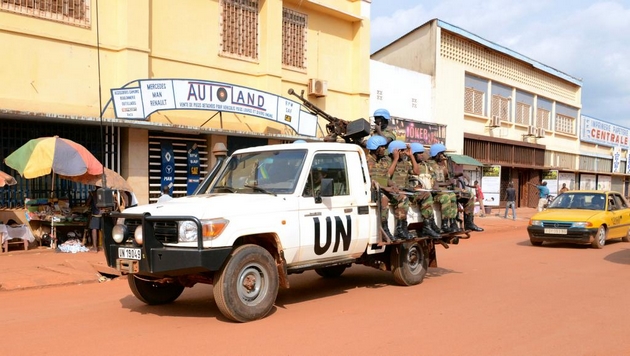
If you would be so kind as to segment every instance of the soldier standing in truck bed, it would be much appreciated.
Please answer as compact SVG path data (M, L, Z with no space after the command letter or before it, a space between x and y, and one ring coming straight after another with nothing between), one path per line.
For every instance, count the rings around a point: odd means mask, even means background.
M436 224L433 211L433 193L432 195L433 184L429 166L425 161L424 154L425 149L422 144L414 142L410 144L411 153L417 164L418 168L418 173L410 172L408 179L409 188L414 191L411 201L417 205L423 218L423 224L422 235L433 237L439 237L440 228Z

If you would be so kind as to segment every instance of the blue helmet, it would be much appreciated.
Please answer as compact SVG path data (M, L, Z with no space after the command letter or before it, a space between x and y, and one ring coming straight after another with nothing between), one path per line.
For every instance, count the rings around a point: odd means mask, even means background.
M395 150L405 149L406 147L406 143L402 141L398 140L395 140L390 143L388 147L388 152L391 154Z
M419 143L415 142L414 142L410 144L411 152L412 154L419 153L423 153L425 150L423 145Z
M305 140L299 139L293 142L294 143L296 144L301 143L307 143Z
M439 153L447 151L446 150L446 146L440 143L437 143L430 146L430 156L433 157L437 156Z
M367 149L371 150L375 150L379 147L382 146L387 145L387 139L382 136L379 135L375 135L370 137L367 141L366 145Z
M386 120L390 120L390 114L388 110L382 108L380 109L375 110L373 116L375 117L379 116L385 118Z

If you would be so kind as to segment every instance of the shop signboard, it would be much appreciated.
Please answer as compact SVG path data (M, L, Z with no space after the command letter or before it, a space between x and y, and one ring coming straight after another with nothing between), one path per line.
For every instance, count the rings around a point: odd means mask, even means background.
M581 115L582 122L580 136L580 141L588 142L607 147L620 147L627 150L630 149L630 144L629 140L630 130L627 128L619 126L603 121L583 115Z
M200 179L200 167L199 152L198 148L197 143L192 143L188 142L187 145L187 195L192 195L198 186Z
M482 191L484 195L484 206L499 206L500 202L500 189L501 165L493 165L491 166L486 166L482 167Z
M270 93L250 88L227 83L189 79L153 79L149 80L138 80L139 87L122 88L110 89L115 113L117 118L143 120L156 111L165 110L203 110L219 112L229 112L253 116L277 122L289 126L301 135L315 137L317 128L317 116L303 110L301 103Z

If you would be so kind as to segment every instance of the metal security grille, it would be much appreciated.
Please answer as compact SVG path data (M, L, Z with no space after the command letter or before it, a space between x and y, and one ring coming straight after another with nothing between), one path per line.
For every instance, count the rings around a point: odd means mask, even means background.
M516 112L515 123L519 124L528 125L529 125L531 116L531 107L530 105L519 102L517 102L516 107Z
M222 36L221 45L221 50L223 54L245 57L253 59L258 59L258 16L259 0L222 0L221 31Z
M575 124L575 119L570 117L558 114L556 116L555 125L555 129L557 132L561 132L569 134L575 134L575 127L574 122Z
M483 115L483 101L484 93L480 91L476 90L472 88L465 88L465 96L464 109L466 113L478 115Z
M283 7L283 47L282 51L283 59L283 64L289 66L301 69L306 69L306 53L307 23L307 15Z
M0 156L5 157L30 140L38 137L57 136L69 139L83 145L100 161L104 161L105 166L115 171L119 171L119 161L120 129L116 127L103 127L104 136L102 138L100 126L81 124L58 124L20 120L0 120L0 147ZM53 176L52 174L32 179L24 179L15 171L10 168L2 161L0 165L0 169L14 176L18 183L14 185L0 188L0 207L8 208L23 207L26 198L49 198L51 193ZM83 205L88 198L89 186L65 180L55 176L54 189L54 196L60 198L69 198L71 206Z
M496 116L500 117L504 121L510 121L509 98L506 98L500 95L492 95L492 116Z
M208 151L207 142L204 136L198 136L175 134L171 134L163 132L149 132L149 197L150 203L156 202L159 195L160 197L162 164L161 155L161 141L170 141L172 144L175 163L175 176L173 192L173 197L179 197L187 195L188 164L187 155L187 143L196 143L199 151L200 167L200 185L202 180L206 176L208 169Z
M90 18L90 0L0 0L0 10L10 12L22 14L35 17L64 23L84 27L90 27L91 23Z
M537 109L536 121L535 126L539 128L543 128L547 130L550 130L550 111L544 109L538 108L540 109Z

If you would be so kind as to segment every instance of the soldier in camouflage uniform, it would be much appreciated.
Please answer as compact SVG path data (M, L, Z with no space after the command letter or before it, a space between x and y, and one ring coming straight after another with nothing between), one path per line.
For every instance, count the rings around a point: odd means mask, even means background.
M424 153L424 148L422 144L418 143L410 143L412 157L415 158L418 168L418 172L409 172L410 175L408 180L409 188L414 191L414 195L410 200L417 205L424 220L422 232L422 235L439 238L440 229L435 222L433 210L433 195L432 193L433 185L425 179L420 179L430 175L429 165L425 162Z
M373 135L377 135L385 137L387 140L387 144L391 143L392 141L396 140L396 135L392 130L388 130L387 128L389 124L391 117L389 111L383 108L375 110L373 117L375 125Z
M442 224L441 229L443 233L459 232L461 230L457 223L457 198L455 194L452 190L453 183L449 177L446 158L444 154L446 147L442 144L433 144L430 148L430 160L427 161L434 183L433 189L436 191L434 198L441 206Z
M394 212L396 219L396 225L395 236L407 239L412 238L408 230L407 213L410 203L409 199L403 190L408 186L408 179L410 171L417 174L418 170L417 164L412 156L409 148L405 142L394 140L387 146L392 160L392 164L388 171L388 176L391 177L389 188L390 188L389 195L390 201L394 208Z
M390 241L395 241L388 227L388 209L390 200L388 198L384 193L389 183L389 177L387 172L391 164L391 160L386 154L387 141L383 136L375 135L369 138L366 143L366 148L368 149L367 162L369 172L372 183L380 185L382 189L379 197L381 205L381 225L383 232Z

